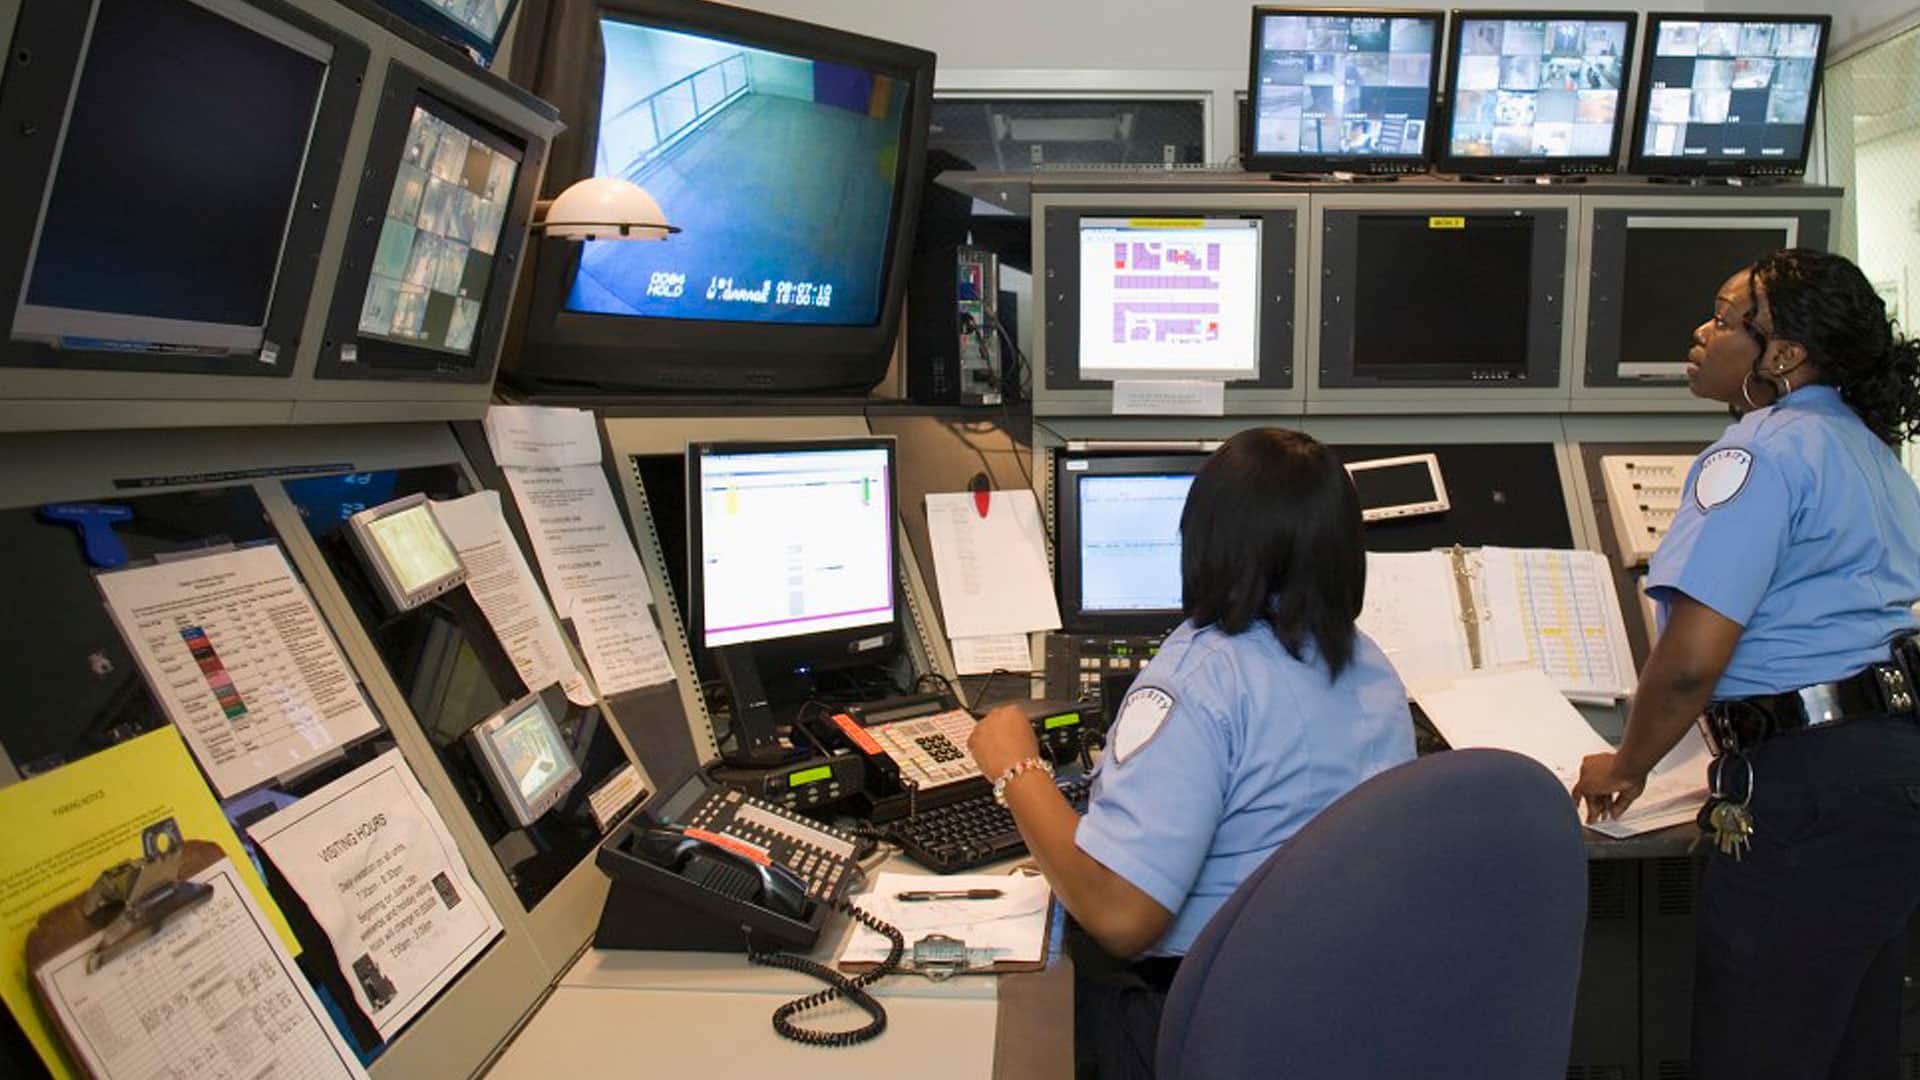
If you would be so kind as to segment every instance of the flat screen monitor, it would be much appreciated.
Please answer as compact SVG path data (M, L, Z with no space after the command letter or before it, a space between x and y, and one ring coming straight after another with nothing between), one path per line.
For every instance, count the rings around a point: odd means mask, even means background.
M892 439L868 438L778 443L692 443L687 450L690 621L694 642L707 650L750 644L758 657L789 657L795 666L818 667L861 662L892 645L898 608L894 449Z
M198 373L289 375L367 50L293 7L268 0L99 0L96 10L79 1L22 23L11 54L36 61L10 64L0 96L0 121L12 132L40 129L42 139L13 139L0 197L0 247L22 261L0 271L0 297L11 323L9 362L71 367L128 367Z
M689 0L604 0L558 14L543 96L559 103L571 122L548 175L550 191L587 175L622 177L646 188L679 232L660 242L543 243L521 376L635 389L865 390L886 368L898 315L923 175L933 58L929 53L738 8Z
M1159 454L1062 454L1057 457L1055 477L1059 598L1063 622L1071 633L1164 633L1180 622L1183 610L1180 521L1193 477L1208 455L1191 452Z
M1443 13L1381 9L1254 8L1247 117L1251 130L1243 136L1243 161L1251 170L1334 171L1408 173L1425 171L1431 156L1431 120L1439 71Z
M1359 498L1364 523L1446 512L1451 507L1436 453L1421 453L1347 462L1346 466Z
M530 826L547 813L574 787L582 774L569 743L548 708L541 692L535 691L477 724L468 734L469 747L498 806L518 828Z
M1040 212L1047 290L1047 317L1043 322L1045 384L1049 391L1108 388L1115 379L1216 379L1233 388L1289 388L1293 380L1297 211L1291 208L1255 210L1184 196L1175 204L1156 206L1054 206Z
M1616 169L1626 91L1638 15L1625 12L1521 12L1455 11L1451 29L1445 139L1441 140L1441 168L1445 171L1480 174L1612 173Z
M1568 212L1564 208L1413 212L1394 210L1328 210L1325 216L1326 280L1322 287L1321 382L1323 386L1557 386L1561 350Z
M1259 218L1095 218L1081 219L1079 253L1080 280L1079 349L1081 375L1087 378L1190 378L1241 379L1256 377L1259 367L1261 224Z
M524 246L544 141L396 63L389 68L381 112L377 114L331 319L317 372L322 378L415 378L448 381L485 381L492 376L494 358L505 327L518 257Z
M1589 245L1589 292L1585 384L1592 386L1679 385L1685 381L1685 357L1694 331L1708 316L1713 296L1726 278L1775 250L1803 246L1825 249L1828 233L1828 212L1803 206L1755 210L1751 212L1611 209L1595 211Z
M468 50L483 64L490 64L518 6L520 0L377 0L380 4L418 26L434 37L454 43Z
M353 514L347 521L349 536L389 608L397 612L410 610L462 584L467 578L467 569L450 539L440 525L425 495L415 494Z
M1805 171L1831 19L1827 16L1722 15L1710 20L1651 13L1629 156L1631 172L1682 175L1797 175Z

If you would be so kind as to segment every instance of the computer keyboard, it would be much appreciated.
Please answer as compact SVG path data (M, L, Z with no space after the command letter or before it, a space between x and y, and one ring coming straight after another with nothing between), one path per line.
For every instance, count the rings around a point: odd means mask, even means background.
M904 818L890 826L891 838L915 861L940 874L967 870L1026 852L1026 846L1009 811L994 802L989 792ZM1085 812L1091 780L1085 777L1056 779L1056 784L1077 812Z

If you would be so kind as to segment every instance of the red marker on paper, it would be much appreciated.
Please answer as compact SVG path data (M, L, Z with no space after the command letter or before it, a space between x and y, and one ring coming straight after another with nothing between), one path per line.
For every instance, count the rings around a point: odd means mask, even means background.
M983 519L988 516L991 503L992 491L990 478L984 473L976 473L969 484L969 488L972 492L977 513Z

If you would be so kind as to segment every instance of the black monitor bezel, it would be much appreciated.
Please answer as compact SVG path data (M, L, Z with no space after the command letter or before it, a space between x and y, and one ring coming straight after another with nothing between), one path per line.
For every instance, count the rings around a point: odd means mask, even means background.
M689 644L696 654L709 655L717 648L749 647L763 672L781 668L818 670L880 662L893 655L904 636L901 629L906 613L902 582L897 439L890 436L849 436L832 438L780 440L700 440L689 442L685 449L687 586L685 624ZM718 454L819 452L883 449L887 456L888 542L891 555L892 615L886 620L851 627L743 643L733 646L709 646L705 643L703 514L700 498L703 454ZM832 528L828 521L795 522L796 529ZM867 648L854 647L878 636L886 640Z
M1447 51L1447 68L1443 85L1442 136L1436 148L1439 172L1463 175L1594 175L1618 172L1620 144L1627 126L1625 112L1632 92L1629 82L1635 74L1634 56L1639 25L1639 12L1592 10L1558 11L1549 10L1455 9L1450 15ZM1601 156L1588 155L1560 157L1468 157L1452 153L1454 116L1459 94L1457 83L1462 46L1464 42L1463 23L1470 20L1505 21L1534 20L1587 21L1624 21L1626 25L1625 43L1621 58L1621 81L1608 154Z
M477 383L491 382L511 313L509 301L518 276L546 144L543 137L459 95L396 60L389 66L371 136L332 300L327 334L313 373L320 379L363 379ZM359 320L387 207L405 148L412 111L416 105L497 149L519 154L519 167L494 257L495 263L470 351L466 356L359 334ZM350 363L342 357L344 349L353 348L357 358Z
M1799 15L1720 13L1714 15L1648 12L1645 31L1645 44L1640 57L1633 122L1629 137L1627 172L1637 175L1697 177L1771 177L1804 175L1812 149L1814 132L1819 113L1824 65L1832 40L1832 16L1821 14ZM1644 149L1652 86L1651 67L1655 63L1660 25L1669 22L1712 22L1798 24L1816 23L1822 27L1819 45L1814 56L1807 117L1799 154L1793 158L1754 158L1726 159L1647 156Z
M59 349L45 342L12 340L11 326L31 270L26 261L55 172L54 150L71 106L95 5L91 3L31 4L22 9L0 73L0 127L10 138L9 168L0 171L0 250L17 254L0 262L0 367L66 371L107 371L276 378L291 378L313 296L317 272L369 56L366 43L282 0L235 0L329 44L333 50L320 95L264 327L264 341L278 348L274 363L265 363L259 354L181 355L112 350Z
M1240 134L1243 167L1250 171L1314 173L1344 172L1371 175L1407 175L1427 172L1434 163L1436 120L1441 112L1440 87L1443 42L1446 34L1445 10L1380 7L1315 7L1295 5L1262 5L1252 8L1245 118ZM1310 16L1412 18L1433 22L1433 31L1429 70L1427 113L1419 156L1374 157L1369 155L1260 153L1255 150L1254 129L1257 125L1261 25L1266 17L1291 15Z
M509 31L521 0L510 0L500 20L498 32L490 38L480 35L425 0L377 0L379 4L397 17L403 19L436 38L453 43L476 53L482 64L491 64L502 40Z
M1086 477L1189 475L1196 473L1211 454L1204 450L1147 452L1079 452L1063 450L1054 454L1053 488L1056 532L1056 590L1064 630L1070 633L1126 635L1165 634L1181 622L1185 611L1178 609L1119 613L1102 611L1089 613L1082 605L1081 522L1078 496L1080 480Z
M565 299L579 261L580 244L546 238L537 243L523 271L531 277L522 346L509 360L508 377L526 387L569 385L638 392L720 392L745 390L779 393L865 392L881 381L888 366L900 320L922 191L935 59L932 52L705 0L597 0L556 9L534 89L570 119L569 129L554 141L543 191L549 199L577 180L592 175L604 59L599 22L603 16L800 56L843 62L900 80L908 89L906 139L896 180L877 321L857 326L795 325L587 314L565 310Z
M1569 206L1463 207L1422 207L1414 203L1404 207L1328 207L1322 220L1323 264L1319 309L1321 330L1318 342L1319 386L1330 389L1404 388L1549 389L1559 387L1564 348L1563 331L1568 312L1566 256L1575 211ZM1352 353L1357 308L1351 295L1358 277L1357 222L1362 216L1462 218L1470 228L1473 218L1535 218L1527 365L1518 375L1502 370L1476 369L1470 361L1364 375L1357 372Z
M1250 389L1283 390L1293 387L1296 305L1299 276L1296 265L1297 230L1303 227L1302 210L1289 207L1266 209L1239 206L1207 205L1203 199L1175 206L1083 205L1047 207L1041 219L1047 267L1045 310L1045 385L1049 392L1068 390L1110 390L1113 381L1082 378L1079 353L1080 288L1079 237L1081 221L1087 218L1180 218L1261 220L1262 248L1260 263L1261 311L1259 338L1259 371L1256 378L1226 381L1228 394ZM1170 372L1157 378L1180 378ZM1143 372L1140 379L1157 377Z

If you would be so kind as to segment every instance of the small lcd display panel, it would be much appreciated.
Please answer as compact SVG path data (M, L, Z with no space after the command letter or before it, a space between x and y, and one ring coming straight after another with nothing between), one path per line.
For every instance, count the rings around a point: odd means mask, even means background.
M1446 511L1450 506L1436 455L1428 453L1348 463L1347 467L1361 503L1363 521L1370 522Z
M1829 21L1824 17L1785 18L1731 17L1725 20L1706 20L1649 15L1649 42L1642 77L1632 165L1637 172L1795 173L1805 169Z
M1082 379L1168 378L1250 379L1259 375L1262 223L1259 218L1085 218L1079 224L1079 356Z
M1384 165L1406 172L1423 168L1428 155L1428 127L1438 73L1442 15L1438 12L1256 8L1254 12L1249 108L1251 129L1247 159L1254 168L1303 168Z
M1612 171L1617 157L1622 106L1636 17L1629 13L1573 13L1557 16L1464 12L1455 14L1447 133L1442 154L1446 169L1477 171L1548 172L1581 166L1577 171Z
M424 495L416 494L354 514L347 522L349 535L381 590L383 598L394 611L407 611L465 582L467 569L432 511L430 503Z
M539 692L518 701L478 725L469 733L469 743L501 810L519 827L531 825L553 807L577 782L582 774L566 739L555 722Z
M1423 373L1464 372L1524 375L1528 369L1536 221L1532 217L1489 215L1467 217L1421 214L1364 214L1357 219L1357 276L1353 310L1353 374L1419 378Z
M388 202L360 312L358 331L362 336L460 356L471 354L495 267L495 256L507 218L522 154L506 140L484 134L439 104L424 100L413 107L401 162Z

